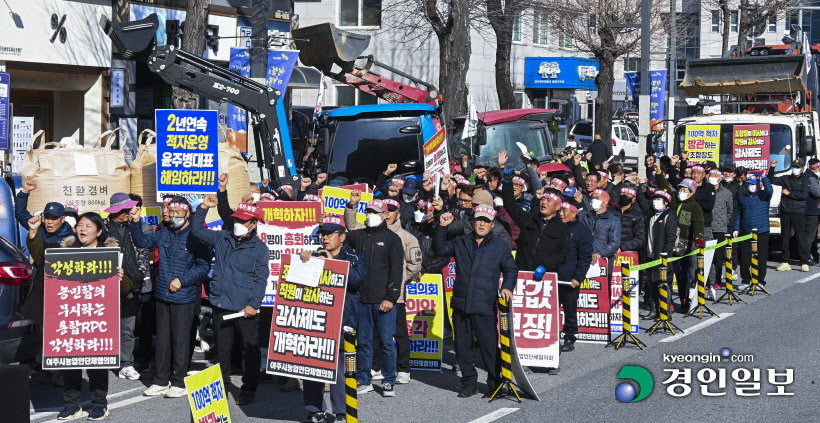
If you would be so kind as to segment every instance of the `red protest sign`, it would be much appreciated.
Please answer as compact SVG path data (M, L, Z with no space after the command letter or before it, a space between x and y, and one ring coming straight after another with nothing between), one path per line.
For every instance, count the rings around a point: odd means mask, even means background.
M747 169L762 170L769 170L770 148L770 125L735 125L733 128L733 161L736 166L742 166Z
M62 248L45 250L44 290L43 358L42 369L52 370L63 369L120 368L120 284L118 274L119 248Z
M515 342L518 357L522 366L529 366L547 368L557 368L558 364L560 347L559 306L557 282L557 273L545 273L541 281L533 280L533 272L519 272L515 289L513 293L513 326Z
M364 193L371 193L373 192L369 185L365 183L359 183L357 184L347 185L339 187L338 188L350 190L358 190ZM319 189L318 194L319 197L322 197L322 189Z
M277 300L274 308L268 349L267 372L272 374L334 384L336 379L339 355L343 312L349 266L347 261L324 259L324 266L319 283L316 288L286 281L292 255L284 255L282 261L283 267L276 292Z
M578 334L576 336L577 340L608 342L609 338L609 318L610 309L607 259L599 258L597 265L591 265L587 274L587 278L581 283L577 307ZM563 308L561 308L561 320L563 329Z

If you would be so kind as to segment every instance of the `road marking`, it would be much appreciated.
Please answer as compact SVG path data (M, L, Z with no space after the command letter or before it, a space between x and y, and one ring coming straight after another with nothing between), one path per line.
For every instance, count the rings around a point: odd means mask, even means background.
M473 420L468 423L489 423L499 419L516 411L520 408L502 408L493 412L474 420Z
M61 406L60 407L56 407L36 409L30 409L31 414L30 419L37 419L47 417L52 414L55 414L63 409L65 407ZM146 389L145 387L138 387L127 390L115 393L107 396L107 399L110 400L138 391L142 391ZM81 403L81 406L86 406L90 405L90 399Z
M163 397L159 396L151 397L143 396L137 396L139 397L134 397L111 404L108 404L108 410L110 411L122 407L137 403L144 401ZM54 419L42 423L57 423L61 422L61 420ZM86 412L87 415L87 409Z
M712 325L733 315L735 313L723 313L720 318L716 317L713 317L710 319L697 324L689 328L687 328L685 332L679 333L673 336L665 338L658 342L673 342L690 334Z
M820 273L813 275L796 281L795 283L805 283L815 279L820 278Z

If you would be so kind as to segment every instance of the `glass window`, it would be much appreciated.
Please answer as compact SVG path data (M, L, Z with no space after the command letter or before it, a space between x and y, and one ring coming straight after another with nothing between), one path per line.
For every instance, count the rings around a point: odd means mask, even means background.
M770 126L770 160L778 160L779 164L775 171L782 171L787 169L792 160L792 152L791 148L792 138L792 131L788 126L774 124ZM735 125L731 124L723 124L720 129L719 156L719 166L723 166L727 164L733 163L733 130ZM674 154L679 154L683 148L685 140L685 132L686 126L681 126L676 128L675 137ZM747 124L753 124L752 121Z
M336 105L340 107L346 107L360 105L369 105L378 104L378 97L372 95L348 86L337 85L336 88L337 96Z
M515 16L513 22L513 31L512 42L522 42L522 17L521 12L517 12Z
M401 134L400 129L409 126L420 125L420 118L404 119L364 119L353 121L344 121L339 123L334 136L332 152L329 162L328 174L339 175L351 178L361 177L375 179L379 172L383 171L389 163L399 156L404 162L411 161L420 161L421 134ZM420 170L403 168L400 162L399 172Z
M773 15L769 17L767 31L770 32L776 32L777 30L777 15Z
M548 141L546 128L540 127L539 122L527 121L496 124L486 127L486 135L487 143L480 150L480 156L484 158L493 166L498 166L498 153L503 150L512 151L521 151L515 143L520 142L536 157L541 157L547 154L546 144ZM519 154L511 154L507 164L519 170L524 167ZM534 129L529 126L539 126Z
M640 62L641 62L640 58L628 57L624 59L624 71L627 72L636 72L640 70Z
M718 10L712 10L711 13L711 32L715 33L719 33L720 31L720 11Z
M524 99L525 95L524 93L519 91L520 92L514 92L515 103L515 107L516 109L520 109L524 108Z
M734 10L730 12L730 32L735 33L739 32L738 31L738 26L739 18L738 11Z
M533 29L533 44L546 45L548 42L548 21L547 17L545 13L536 11L534 14Z
M381 13L382 9L381 0L339 0L338 6L339 8L339 26L346 27L381 27Z

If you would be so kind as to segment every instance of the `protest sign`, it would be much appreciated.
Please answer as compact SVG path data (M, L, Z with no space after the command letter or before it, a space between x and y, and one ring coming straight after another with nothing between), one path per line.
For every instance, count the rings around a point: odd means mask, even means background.
M342 186L337 188L349 190L353 191L354 190L358 190L364 193L374 193L368 184L362 183L359 184L355 184ZM321 197L323 196L323 189L318 189L318 196Z
M719 160L720 125L686 125L684 148L689 153L688 164L691 165L711 161L718 164Z
M14 116L12 120L12 150L11 152L12 172L19 173L19 172L27 151L30 147L34 132L34 117L26 117Z
M425 171L434 174L442 175L450 173L449 166L449 159L445 134L445 128L443 127L428 140L424 143L424 157Z
M516 349L521 365L545 368L557 368L559 364L560 341L559 334L559 304L557 286L557 273L545 273L540 281L533 280L533 272L519 272L512 303L514 312L513 327Z
M118 276L119 258L119 248L58 248L45 250L44 277L44 294L43 352L42 369L49 370L102 368L120 368L120 281Z
M407 328L410 339L410 367L415 370L440 370L442 362L444 320L442 289L442 276L435 274L423 274L419 281L412 282L407 285L405 307Z
M639 315L637 308L639 301L639 288L637 288L639 271L632 271L629 280L622 279L621 263L626 263L631 267L639 265L639 258L637 252L621 252L615 258L610 294L610 326L613 336L621 334L623 329L623 290L631 290L629 294L632 306L632 310L630 322L631 326L631 333L636 334L639 332Z
M453 294L454 284L456 273L456 263L452 257L449 264L442 269L442 273L444 284L443 288L445 303L447 307L448 318L452 328L452 309L450 305Z
M580 341L609 342L608 316L610 309L607 259L599 258L597 265L590 266L586 279L581 283L577 307L578 333L575 338ZM561 308L562 318L562 328L563 326L563 308Z
M202 371L190 376L186 376L184 380L193 417L194 423L231 423L227 398L227 392L222 378L220 365L217 364Z
M201 198L208 194L216 192L218 188L218 112L214 110L166 110L155 110L157 150L157 201L161 201L164 194L183 195L194 194Z
M325 187L322 191L322 199L325 212L344 216L344 210L349 202L352 191L347 189L331 187ZM374 198L372 193L362 192L360 201L357 206L357 222L365 224L365 211L368 204Z
M322 246L317 232L318 228L317 220L321 214L321 204L309 201L289 202L269 202L261 201L256 204L261 208L264 214L264 222L258 223L257 235L267 246L270 252L269 258L270 272L262 306L272 307L275 303L276 285L281 273L282 256L292 254L298 254L305 250L310 251L316 251Z
M744 166L746 169L768 171L769 167L770 151L770 125L735 125L733 128L733 161L736 166Z
M283 376L334 384L337 376L337 362L339 358L341 328L349 266L347 261L324 259L324 268L317 288L286 282L291 256L286 254L282 259L282 273L278 282L276 303L273 311L266 369L267 373Z

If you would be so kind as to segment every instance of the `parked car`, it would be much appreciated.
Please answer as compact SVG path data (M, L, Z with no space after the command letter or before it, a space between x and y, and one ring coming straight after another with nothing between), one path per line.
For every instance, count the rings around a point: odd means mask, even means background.
M580 120L573 125L573 126L570 130L567 137L567 146L575 148L586 149L593 139L593 133L592 122L589 120Z
M638 140L631 126L620 121L612 121L612 150L616 160L623 164L628 168L632 168L637 167L639 155ZM593 139L593 133L592 122L589 120L579 120L571 129L568 135L567 145L576 148L586 150Z

